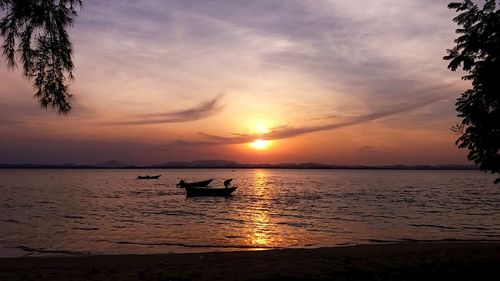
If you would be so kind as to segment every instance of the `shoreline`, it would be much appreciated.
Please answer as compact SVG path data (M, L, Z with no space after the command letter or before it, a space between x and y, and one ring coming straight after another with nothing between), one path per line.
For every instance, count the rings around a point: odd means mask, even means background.
M445 243L500 243L500 239L460 239L456 238L434 239L413 239L408 238L404 239L386 240L388 239L368 239L356 242L348 243L342 243L334 245L320 245L298 246L283 247L275 246L248 246L244 245L240 246L234 245L197 245L183 244L161 243L139 243L121 242L118 244L127 244L147 246L155 246L162 245L179 246L182 250L168 250L161 252L154 252L140 251L135 253L126 251L124 252L115 252L107 253L87 251L57 250L45 248L35 248L22 245L14 247L2 248L18 252L17 254L0 256L0 260L10 258L17 258L72 257L112 256L120 256L135 255L139 256L146 255L194 254L220 253L231 252L249 252L262 251L285 250L304 250L329 249L359 246L382 245L395 244L418 243L434 244ZM20 255L19 251L25 253Z
M500 274L500 241L489 241L478 241L400 242L396 243L356 245L309 249L278 249L258 251L238 251L195 253L104 255L20 257L10 258L0 258L0 280L332 280L368 280L372 279L391 280L487 280Z

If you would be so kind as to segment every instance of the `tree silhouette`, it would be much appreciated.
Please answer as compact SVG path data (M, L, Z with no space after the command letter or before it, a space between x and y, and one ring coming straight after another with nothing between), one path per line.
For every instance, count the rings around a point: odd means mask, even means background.
M74 66L72 59L72 47L67 30L77 15L77 11L82 5L82 0L0 0L0 12L3 16L0 22L0 34L4 40L2 47L9 67L15 67L18 60L22 65L24 78L33 81L35 92L34 96L39 100L40 105L44 108L50 107L55 109L61 114L67 114L71 109L70 101L72 96L69 92L67 81L73 79L72 71Z
M458 115L462 120L458 131L461 135L456 142L459 148L465 148L469 150L468 159L478 164L481 170L493 173L500 173L500 11L496 8L496 0L486 0L484 6L481 8L470 0L450 3L447 7L460 13L452 20L460 26L455 32L460 35L455 41L456 45L451 49L447 50L448 55L443 58L450 61L448 66L450 70L454 71L460 68L468 73L462 79L472 81L472 88L465 91L457 101L456 108ZM494 183L500 183L499 177Z

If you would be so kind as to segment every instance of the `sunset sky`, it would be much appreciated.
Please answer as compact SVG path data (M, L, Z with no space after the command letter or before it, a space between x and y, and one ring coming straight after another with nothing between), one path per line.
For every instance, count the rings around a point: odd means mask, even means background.
M460 80L461 74L450 72L442 58L453 44L455 25L451 20L455 14L447 8L448 0L399 0L235 1L87 0L70 33L74 47L75 77L70 89L74 95L73 110L69 116L61 116L53 111L40 109L30 82L22 79L20 69L7 70L4 57L0 66L0 163L67 163L92 164L113 159L132 164L145 164L206 159L222 159L250 163L315 162L338 164L467 164L465 152L454 147L456 137L449 128L458 121L454 108L455 99L469 84Z

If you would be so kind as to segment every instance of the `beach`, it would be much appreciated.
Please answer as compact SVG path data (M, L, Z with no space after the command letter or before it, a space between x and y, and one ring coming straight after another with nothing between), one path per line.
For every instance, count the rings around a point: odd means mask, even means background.
M291 249L254 251L140 255L103 255L52 257L21 257L0 259L0 280L119 280L496 280L500 272L500 241L488 242L457 241L455 242L411 242L363 245L310 249Z

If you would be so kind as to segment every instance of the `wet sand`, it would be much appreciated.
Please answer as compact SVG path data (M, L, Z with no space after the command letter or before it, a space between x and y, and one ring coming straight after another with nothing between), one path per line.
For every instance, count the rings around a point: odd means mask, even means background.
M447 242L431 243L409 242L402 243L311 249L292 249L261 251L177 254L58 257L36 257L4 258L0 259L0 280L18 281L23 280L187 280L407 280L496 280L500 274L500 242Z

